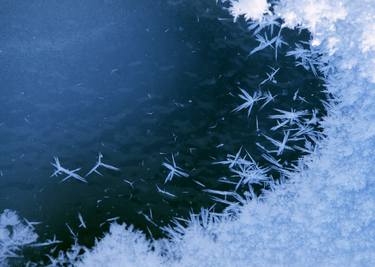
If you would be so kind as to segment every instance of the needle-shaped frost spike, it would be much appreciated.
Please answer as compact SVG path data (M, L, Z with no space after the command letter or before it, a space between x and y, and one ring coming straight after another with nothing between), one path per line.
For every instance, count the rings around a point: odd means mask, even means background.
M81 227L86 229L87 227L86 228L86 223L85 223L81 214L82 213L78 213L78 218L80 222L80 225L77 227L81 228Z
M276 20L280 19L277 16L268 14L264 16L259 20L253 21L250 22L249 30L254 30L253 35L256 35L266 28L269 28L271 36L273 35L275 25L276 27L280 26L280 23Z
M239 163L240 155L242 151L242 146L238 151L235 156L229 154L227 155L227 159L223 161L216 162L213 164L220 164L227 165L230 167L228 168L233 168L235 165Z
M142 212L140 212L141 216L142 214L143 216L147 221L153 225L153 226L158 227L158 226L153 220L152 210L150 208L149 213L149 215Z
M281 48L282 45L288 45L288 43L284 41L282 35L281 37L281 32L283 28L284 27L280 27L280 29L277 36L276 35L275 46L275 59L277 62L278 56L278 49Z
M24 220L28 227L30 227L30 229L34 229L35 228L34 225L38 225L42 223L43 222L31 221L30 221L25 218L24 219Z
M87 180L76 173L76 172L80 170L82 168L77 168L77 169L70 171L66 172L67 176L59 182L61 183L67 180L72 177L73 178L77 180L81 181L85 183L87 183Z
M277 36L269 40L267 35L265 32L263 37L259 34L258 33L255 37L256 39L259 43L260 44L256 47L251 51L250 50L249 56L268 47L271 46L272 48L272 44L276 41L277 37Z
M246 110L247 108L248 112L248 116L250 116L253 106L256 102L262 99L264 99L256 92L255 91L252 97L248 92L240 88L240 91L243 93L238 95L238 96L245 101L244 103L234 109L233 112L238 112L244 109Z
M123 181L131 186L131 188L133 188L134 189L133 183L134 185L135 181L131 181L126 179L123 179Z
M157 190L158 192L166 195L170 197L176 198L177 196L171 193L166 191L167 190L163 190L158 187L158 185L156 185Z
M87 180L82 177L79 174L75 173L81 169L79 168L72 170L70 170L66 168L62 167L62 166L58 158L56 157L54 157L54 161L56 162L51 163L55 168L55 170L53 174L50 176L56 176L61 174L65 174L66 176L65 178L60 181L63 182L70 178L73 178L82 182L87 183Z
M162 167L163 166L169 170L169 172L165 180L165 184L166 183L172 180L174 176L181 177L189 177L189 175L185 172L184 172L182 168L178 167L175 162L175 160L173 154L172 155L172 165L168 163L164 162L162 163Z
M289 138L290 131L286 131L288 132L284 132L284 137L282 141L281 142L274 139L265 135L263 135L266 139L270 141L271 143L277 147L277 151L276 152L279 157L284 151L285 150L289 150L293 151L294 149L289 146L286 145L287 142Z
M271 102L273 102L277 96L278 95L271 95L273 94L269 91L267 91L267 92L263 94L263 99L265 100L264 102L259 109L260 110L262 110L265 106Z
M295 129L290 129L292 130L296 130L296 132L291 136L294 137L308 136L312 136L316 135L316 132L312 126L307 125L299 123L296 125L299 126Z
M77 240L77 234L73 232L73 231L69 224L67 223L65 223L66 227L67 227L69 232L70 232L71 235L74 240Z
M293 97L293 101L296 101L298 96L299 90L300 89L297 89L294 94Z
M274 109L280 113L281 114L277 114L269 116L269 118L279 120L281 120L282 121L277 123L279 124L271 129L274 130L275 130L287 124L292 125L300 122L300 118L308 114L307 111L297 111L293 109L290 110L292 111L287 111L278 109Z
M52 161L51 166L52 164L55 168L55 171L53 173L50 177L51 177L59 175L62 171L62 167L58 158L56 157L54 157L54 162L55 160L54 164Z
M277 160L270 155L268 154L263 153L265 154L262 154L262 157L270 163L274 165L279 168L282 168L283 167L281 163L280 164L280 160Z
M314 50L312 46L310 49L306 49L301 45L303 44L296 44L296 48L294 50L287 52L286 56L294 56L296 60L296 66L301 66L307 70L311 70L316 77L317 75L317 71L315 66L321 66L321 62L320 64L318 58L319 60L320 54L319 56L319 51Z
M277 68L270 67L272 71L271 73L266 73L267 77L266 79L262 81L259 85L260 86L266 83L267 82L277 83L276 78L275 80L275 75L277 74L280 69L280 68L275 69Z
M260 167L247 151L246 151L244 156L241 155L242 148L234 155L227 155L227 159L223 161L215 163L220 164L228 165L229 169L233 173L232 178L236 178L237 182L232 182L226 178L219 181L224 182L230 184L236 184L235 191L242 185L248 184L249 185L256 184L260 184L269 180L269 176L267 174L270 168L264 168Z
M95 165L94 166L85 176L86 177L95 172L97 174L102 176L102 175L97 169L101 167L104 168L115 171L119 171L120 169L111 165L103 163L102 160L103 156L99 151L98 158L98 159Z
M111 222L116 221L121 218L119 216L115 216L117 217L114 217L106 219L105 223L106 222Z
M62 241L56 239L56 236L54 236L53 239L49 239L44 242L32 244L31 246L34 247L42 247L49 246L57 244L62 243Z
M319 111L317 109L313 109L315 110L312 110L312 114L310 115L312 115L311 119L305 120L305 123L309 125L314 125L318 124L319 120L317 117L317 115Z

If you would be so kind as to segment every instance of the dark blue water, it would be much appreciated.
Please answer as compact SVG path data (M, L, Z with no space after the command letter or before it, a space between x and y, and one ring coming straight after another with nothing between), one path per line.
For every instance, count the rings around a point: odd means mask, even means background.
M193 179L215 189L227 189L226 185L217 183L218 178L229 175L227 168L212 163L238 151L243 145L257 161L266 164L261 157L262 152L254 143L259 142L267 146L265 138L255 131L255 114L258 118L261 132L276 139L282 139L283 133L269 130L276 123L267 117L275 113L274 108L303 110L322 109L322 82L302 68L295 68L294 58L282 56L290 47L283 46L276 62L273 49L267 49L248 58L249 51L257 45L247 30L244 21L235 24L225 10L213 1L109 0L58 1L52 0L11 1L1 0L0 5L0 171L0 210L7 208L16 210L27 219L44 222L37 229L42 238L51 238L54 234L65 242L61 247L67 247L72 241L65 222L78 232L80 243L92 245L95 236L99 236L108 228L105 219L119 216L118 221L133 224L144 231L148 227L156 238L163 235L159 229L145 220L143 213L148 214L151 208L156 224L164 225L175 216L186 216L190 211L215 204ZM267 84L267 89L279 97L261 110L255 106L249 119L246 112L234 113L233 109L242 102L237 96L240 87L254 92L269 70L269 66L280 67L276 84ZM58 156L63 165L71 169L82 167L82 175L95 164L98 152L103 153L105 161L122 169L118 172L103 170L103 176L90 175L86 184L71 180L59 184L61 178L51 177L53 156ZM189 173L190 178L176 178L164 186L167 170L161 164L173 154L180 167ZM285 41L308 40L309 34L284 30ZM292 162L303 154L289 151L282 156L283 161ZM78 228L78 211L82 214L89 229ZM157 192L157 185L178 197L171 198ZM292 101L296 89L308 102ZM134 189L122 179L134 182Z

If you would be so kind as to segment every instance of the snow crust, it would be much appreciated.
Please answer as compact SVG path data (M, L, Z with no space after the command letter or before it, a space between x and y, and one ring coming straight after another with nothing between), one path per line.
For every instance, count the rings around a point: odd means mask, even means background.
M330 114L324 119L324 133L327 137L311 155L304 158L299 171L289 174L288 182L278 186L260 199L252 199L239 209L235 219L228 217L218 219L203 212L199 219L193 217L187 229L180 225L170 231L171 239L149 243L138 233L127 230L124 226L114 225L110 233L79 260L80 266L174 266L375 266L375 79L375 36L374 32L375 18L375 0L354 1L350 0L333 1L327 0L281 0L274 8L274 13L285 21L285 27L305 27L312 32L311 48L313 52L321 54L315 64L326 77L326 90L334 96L336 103L326 104ZM267 1L241 0L232 2L231 12L236 17L243 13L246 18L259 19L266 13Z
M236 216L217 216L203 210L200 216L192 216L188 228L178 224L168 232L172 238L152 242L146 240L143 234L123 225L113 224L109 233L93 248L80 255L71 252L70 263L75 266L280 266L375 266L375 86L375 0L343 0L339 1L323 0L281 0L274 8L274 13L285 20L286 27L307 27L313 35L311 50L320 54L315 65L326 77L326 90L335 97L335 103L327 103L328 115L323 121L325 138L316 150L302 160L297 172L289 173L288 181L266 194L260 199L254 198L236 210ZM232 12L236 16L244 13L246 18L259 19L265 12L266 1L250 0L232 1Z

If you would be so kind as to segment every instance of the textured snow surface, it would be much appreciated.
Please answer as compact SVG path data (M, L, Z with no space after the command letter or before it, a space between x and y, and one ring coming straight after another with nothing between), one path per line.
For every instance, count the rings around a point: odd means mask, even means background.
M119 225L114 225L111 231L92 251L85 254L81 262L81 266L283 266L375 266L375 90L375 0L363 0L359 1L347 0L338 1L324 0L281 0L273 12L284 19L287 27L306 27L313 33L312 48L323 53L320 68L326 76L327 91L333 94L338 101L337 105L330 105L329 114L324 121L325 133L328 137L320 143L318 150L304 159L304 169L300 172L291 174L288 183L267 194L263 200L252 200L243 207L235 220L224 219L219 222L211 223L206 218L205 223L193 221L187 229L180 228L171 241L161 241L154 243L155 251L149 252L150 246L139 234L132 232ZM248 0L233 1L232 14L236 17L243 14L248 18L260 18L259 14L264 14L265 1ZM161 248L165 248L163 256L159 256Z
M246 19L261 19L264 13L268 12L269 5L266 0L248 0L246 1L233 1L229 10L234 16L236 18L240 15L244 15Z
M124 226L113 224L110 231L95 247L76 259L72 264L82 266L284 266L375 266L375 88L375 0L343 0L339 1L325 0L281 0L273 11L279 16L284 19L287 27L306 27L313 33L312 48L323 53L319 66L326 77L327 91L333 94L338 101L337 105L330 105L328 117L324 120L325 133L328 137L320 143L319 148L303 160L301 171L291 174L287 183L277 187L274 191L267 194L260 200L254 199L242 207L234 220L227 218L215 221L208 216L192 219L189 227L176 229L176 233L171 231L172 239L149 242L138 232ZM258 19L265 10L266 2L258 0L234 0L231 11L235 17L244 14L248 18Z

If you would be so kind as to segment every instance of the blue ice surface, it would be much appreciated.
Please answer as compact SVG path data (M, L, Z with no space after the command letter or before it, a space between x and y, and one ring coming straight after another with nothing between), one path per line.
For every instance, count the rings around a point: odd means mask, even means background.
M374 0L360 1L343 0L339 2L326 0L313 1L305 0L281 0L273 9L274 14L284 19L285 27L304 27L310 30L312 37L310 51L304 51L296 57L298 63L306 67L315 68L325 75L326 90L334 96L334 101L327 103L328 115L324 119L324 134L327 136L311 154L303 159L293 172L287 172L288 180L259 198L255 197L231 208L232 212L216 215L203 210L199 216L192 216L187 228L178 224L170 232L171 238L152 242L147 240L143 233L124 225L112 224L110 231L90 250L79 256L75 253L82 248L74 245L71 251L60 255L56 262L72 264L76 266L375 266L375 185L374 181L375 143L375 62L374 58L375 46ZM234 16L241 14L254 3L260 3L264 0L239 0L240 6L247 8L234 10ZM272 14L268 12L258 23ZM0 235L1 242L4 235Z

